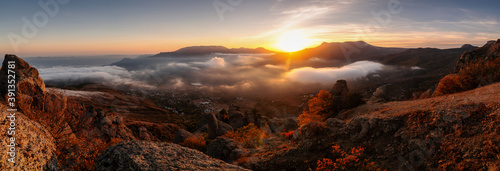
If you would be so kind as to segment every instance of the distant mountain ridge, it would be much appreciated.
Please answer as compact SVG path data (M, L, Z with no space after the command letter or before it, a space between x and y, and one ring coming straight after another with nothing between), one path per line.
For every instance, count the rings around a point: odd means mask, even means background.
M274 53L274 52L261 47L260 47L253 49L240 47L242 48L232 48L230 49L223 46L188 46L190 47L185 47L172 52L162 52L158 54L151 56L152 57L166 57L185 56L189 56L206 55L216 53L232 53L236 54L243 53Z
M305 49L294 53L295 55L305 59L314 58L318 58L330 60L333 59L346 59L354 61L367 60L373 57L390 54L397 53L407 50L407 48L402 48L382 47L374 46L363 41L355 41L353 42L332 42L330 43L324 42L320 45L316 47L310 48Z

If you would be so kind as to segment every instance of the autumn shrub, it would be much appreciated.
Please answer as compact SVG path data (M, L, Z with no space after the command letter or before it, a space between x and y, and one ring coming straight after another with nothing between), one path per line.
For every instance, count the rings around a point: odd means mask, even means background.
M320 122L330 117L332 117L340 112L345 109L350 109L358 106L365 103L361 95L362 94L357 93L347 92L337 97L332 96L330 92L323 90L321 90L315 97L311 98L308 102L308 106L306 107L301 115L299 115L299 125L304 125L308 123L315 122Z
M500 81L500 58L496 58L496 59L488 61L479 61L471 62L467 64L460 70L456 74L452 74L448 75L441 79L436 89L435 94L436 96L455 93L470 90L475 88L481 85L485 85Z
M204 151L206 148L206 142L205 135L201 134L194 134L193 136L189 137L183 142L179 143L179 145L190 148L199 150L200 151Z
M280 134L281 136L286 138L287 139L291 139L293 136L294 130L292 130L288 132L284 132Z
M229 131L225 134L221 136L225 138L230 138L243 145L244 147L249 148L254 148L259 146L262 145L262 140L263 138L267 138L269 135L261 128L259 128L252 123L250 123L250 124L238 129L239 130L233 131Z
M352 170L373 171L371 170L379 171L384 170L375 166L375 164L369 160L363 157L364 148L357 147L357 148L353 147L349 153L342 150L339 145L333 144L332 147L333 148L332 152L334 159L326 158L317 161L318 166L317 166L316 170L321 171L335 171Z
M301 115L299 115L299 125L303 125L312 122L319 122L323 120L329 113L334 112L330 109L333 101L333 97L328 91L322 90L314 97L312 98L308 101L308 106L306 107Z

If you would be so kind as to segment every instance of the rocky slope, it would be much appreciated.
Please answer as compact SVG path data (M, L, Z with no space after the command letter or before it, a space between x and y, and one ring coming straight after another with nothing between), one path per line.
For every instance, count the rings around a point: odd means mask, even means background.
M331 118L321 123L304 125L294 131L294 138L292 147L270 154L262 153L258 160L251 162L251 168L255 170L279 170L287 168L295 168L293 170L304 170L316 168L318 159L327 158L336 159L335 155L330 153L332 144L336 144L346 151L353 147L365 147L365 157L379 167L390 170L432 170L436 169L451 170L497 170L500 166L500 160L497 156L500 152L500 83L498 83L469 91L445 96L418 100L397 102L366 104L345 112L338 118Z
M220 160L214 159L198 151L177 145L177 144L161 142L139 141L124 141L112 146L103 152L97 159L95 170L101 171L102 170L248 170L241 167L226 163Z

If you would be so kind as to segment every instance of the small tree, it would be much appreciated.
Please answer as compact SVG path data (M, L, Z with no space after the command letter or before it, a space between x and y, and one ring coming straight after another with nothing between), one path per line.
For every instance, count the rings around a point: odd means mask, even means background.
M332 96L328 91L322 90L317 94L317 95L308 101L308 107L304 109L303 113L299 116L299 125L303 125L311 122L315 122L322 121L327 116L333 112L333 104L332 106L333 100L334 100Z

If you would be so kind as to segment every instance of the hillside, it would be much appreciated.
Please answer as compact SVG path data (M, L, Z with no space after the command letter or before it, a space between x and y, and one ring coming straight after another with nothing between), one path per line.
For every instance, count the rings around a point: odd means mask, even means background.
M360 156L374 162L376 166L389 170L432 170L436 169L451 170L495 170L499 168L500 161L498 157L500 146L500 129L498 125L500 121L500 82L470 91L444 96L410 101L392 102L380 104L366 104L343 113L339 118L331 118L322 123L302 126L294 132L301 131L293 140L283 142L291 145L285 149L272 153L264 153L255 156L260 159L250 164L254 170L278 170L286 168L296 168L294 170L306 170L318 166L316 161L326 158L336 159L335 153L330 153L332 144L339 145L341 150L348 151L353 147L365 147L364 154Z

